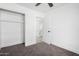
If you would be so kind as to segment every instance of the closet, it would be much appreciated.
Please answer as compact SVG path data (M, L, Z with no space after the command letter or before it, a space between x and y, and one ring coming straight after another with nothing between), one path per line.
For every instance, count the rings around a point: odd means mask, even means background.
M24 43L25 40L24 37L25 39L24 35L25 37L24 32L25 34L24 29L24 14L23 14L16 12L3 9L1 9L0 12L0 46L1 48L4 47L10 46L18 44Z

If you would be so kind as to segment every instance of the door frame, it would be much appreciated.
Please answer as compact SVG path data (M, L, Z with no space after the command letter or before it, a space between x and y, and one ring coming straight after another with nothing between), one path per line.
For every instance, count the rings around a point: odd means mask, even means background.
M43 26L44 28L43 19L42 17L36 17L37 21L36 19L36 22L40 24L38 25L42 25L42 30L39 30L38 34L37 33L36 36L36 43L39 43L43 41L43 33L41 37L40 33L43 32ZM38 35L40 36L37 37L37 35Z

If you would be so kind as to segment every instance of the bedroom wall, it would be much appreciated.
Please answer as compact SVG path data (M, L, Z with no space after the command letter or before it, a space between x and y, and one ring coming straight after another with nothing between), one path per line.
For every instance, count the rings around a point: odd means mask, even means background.
M65 49L66 49L79 54L79 4L75 3L77 4L73 3L75 4L72 3L71 4L67 4L58 8L54 9L47 13L47 14L44 19L45 20L44 25L44 41L49 44L53 44ZM51 32L48 32L49 31Z
M0 6L0 8L13 11L25 14L25 46L28 46L36 43L36 23L35 23L37 19L35 18L38 17L43 17L45 15L43 13L32 10L18 5L19 4L12 3L14 4L10 3L1 3ZM1 46L1 42L0 40L0 44ZM8 42L7 41L7 43L8 43Z

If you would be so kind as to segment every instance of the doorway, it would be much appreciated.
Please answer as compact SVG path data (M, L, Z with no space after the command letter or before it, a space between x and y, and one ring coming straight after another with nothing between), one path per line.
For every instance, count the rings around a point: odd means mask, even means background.
M1 48L10 46L18 44L25 43L25 26L24 19L25 21L24 16L25 18L24 14L23 14L16 12L3 9L1 9L0 12L0 46Z
M37 32L36 36L37 34L36 39L37 44L38 43L42 42L43 38L43 19L40 17L35 18L37 19L36 22L36 34Z

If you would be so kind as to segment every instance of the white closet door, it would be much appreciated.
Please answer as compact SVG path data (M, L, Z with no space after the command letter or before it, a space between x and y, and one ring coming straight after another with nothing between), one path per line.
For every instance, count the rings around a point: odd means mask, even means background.
M5 11L1 11L1 17L0 15L1 19L0 22L1 26L0 24L1 31L0 29L1 35L1 47L5 47L14 45L19 44L24 42L23 35L23 24L24 26L23 21L23 15L11 12Z

